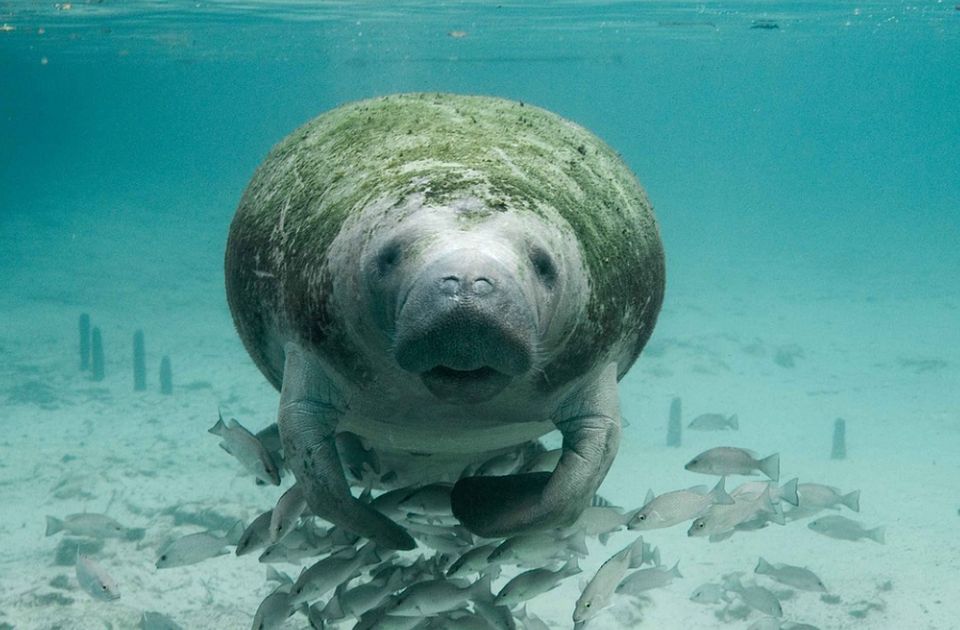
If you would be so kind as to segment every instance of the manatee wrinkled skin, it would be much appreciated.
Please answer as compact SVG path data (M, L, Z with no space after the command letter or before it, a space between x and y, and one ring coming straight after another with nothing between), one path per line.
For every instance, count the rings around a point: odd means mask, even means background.
M281 392L278 422L285 457L315 514L391 548L411 548L414 542L401 527L352 495L336 448L335 433L349 430L364 439L406 484L455 478L464 467L527 443L556 428L562 432L564 451L554 472L459 479L451 495L454 514L477 535L495 537L572 523L592 497L616 455L620 432L617 382L633 364L653 330L663 297L665 273L662 246L649 202L631 172L608 146L583 128L542 109L497 98L443 94L401 94L347 104L315 118L280 142L257 170L243 196L230 229L225 266L228 302L241 340L264 375Z

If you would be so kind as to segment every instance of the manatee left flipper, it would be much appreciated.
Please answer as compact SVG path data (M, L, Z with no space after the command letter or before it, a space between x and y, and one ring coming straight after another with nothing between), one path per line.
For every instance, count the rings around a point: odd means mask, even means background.
M412 549L417 545L404 529L375 509L353 497L345 478L335 439L336 427L343 415L343 410L338 408L332 385L314 359L295 343L284 345L285 361L278 418L278 426L286 461L303 490L309 508L317 515L351 532L364 536L389 549Z
M526 532L566 526L572 523L589 504L614 460L620 440L620 416L617 386L617 364L611 363L604 368L596 380L578 393L562 406L555 424L563 436L563 451L555 472L512 475L497 477L469 477L457 481L451 496L453 514L470 530L483 537L504 537Z

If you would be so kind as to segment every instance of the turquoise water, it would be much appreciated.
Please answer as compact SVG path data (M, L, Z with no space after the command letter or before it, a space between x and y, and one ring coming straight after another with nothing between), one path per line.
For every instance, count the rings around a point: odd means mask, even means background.
M444 3L0 2L0 356L0 424L9 438L0 442L0 487L6 489L0 535L19 541L0 550L0 568L9 596L0 596L0 627L129 627L143 610L164 610L186 627L246 627L264 592L242 584L262 585L262 568L228 561L154 579L153 556L165 532L147 510L194 500L247 520L276 500L239 481L206 432L223 404L256 429L275 417L276 395L257 373L235 335L224 298L222 262L228 224L252 171L275 143L305 120L348 101L396 92L441 91L496 95L541 106L588 127L618 151L640 179L654 204L667 254L667 298L651 346L622 385L626 444L602 491L624 506L640 506L648 484L661 492L702 482L681 469L689 457L726 439L762 451L779 451L791 476L864 489L861 521L888 526L886 546L819 540L801 524L696 547L681 534L659 543L695 576L654 595L644 614L652 627L746 627L760 616L725 621L686 599L696 585L733 569L751 572L757 557L832 570L842 603L785 599L785 618L836 628L956 627L960 556L955 540L960 476L960 370L960 6L952 2L656 2ZM105 562L124 577L120 602L105 603L48 584L65 570L49 561L56 543L42 536L43 515L101 510L149 531L137 553L109 546ZM662 447L669 401L681 395L686 413L738 412L741 435L693 434L680 454ZM145 328L152 390L160 355L172 354L179 398L130 392L129 335ZM95 386L76 371L76 317L86 311L104 328L108 380ZM537 612L564 628L579 588L574 583ZM841 464L827 459L833 420L848 419L851 455ZM53 498L51 486L79 474L93 476L91 497ZM594 627L628 627L623 616L610 615ZM36 599L47 592L64 594L72 603ZM598 550L586 577L610 554ZM861 616L861 601L879 603Z

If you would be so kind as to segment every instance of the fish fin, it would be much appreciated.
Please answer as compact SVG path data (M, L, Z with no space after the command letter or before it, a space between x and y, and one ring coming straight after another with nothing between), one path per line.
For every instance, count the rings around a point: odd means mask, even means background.
M605 532L607 533L602 533L598 535L598 539L601 544L605 546L607 543L611 534L610 532Z
M779 504L774 504L774 513L769 518L770 521L782 526L786 524L785 516L781 507Z
M728 419L728 423L730 427L734 430L739 430L739 423L737 414L732 414Z
M592 507L615 507L612 502L599 495L595 494L591 500L590 505Z
M678 578L683 578L683 576L679 570L679 559L675 564L670 570L670 573L673 577Z
M779 479L779 470L780 468L779 453L774 453L758 462L758 469L772 480L777 482Z
M655 496L654 491L653 493L652 489L648 489L648 490L645 496L644 502L644 506L648 504L652 501L654 500Z
M641 566L643 562L645 543L642 535L637 537L634 542L627 546L624 550L629 552L629 558L628 567L632 569Z
M208 433L219 436L222 436L226 429L226 425L225 425L221 414L217 422L209 430L208 428Z
M709 495L714 504L727 505L731 505L735 503L734 499L725 491L725 476L721 476L715 487L710 491Z
M63 530L63 526L64 524L62 520L52 516L47 515L46 518L46 527L45 536L48 537L54 534Z
M238 520L227 532L224 537L227 543L231 545L237 545L239 542L242 535L245 530L245 526L243 522Z
M869 537L875 541L881 544L885 544L885 527L881 526L870 530L868 532Z
M711 534L708 538L709 542L713 543L720 542L729 538L732 537L736 530L732 529L716 534Z
M773 571L773 567L762 557L759 557L758 563L754 571L755 573L760 574L765 574L769 575Z
M768 484L757 500L757 504L760 511L772 514L776 514L776 508L773 503L770 496L770 487Z
M582 572L581 568L579 566L579 559L575 556L568 559L560 569L559 572L569 576L578 574Z
M223 450L232 456L233 454L231 450L226 444L225 442L220 442L219 445Z
M840 502L854 512L859 512L860 490L856 490L842 496Z
M654 566L658 567L662 564L660 552L659 547L655 547L652 552L652 559Z
M480 579L469 587L471 594L477 599L490 603L494 602L495 597L492 588L492 584L493 576L488 573L483 575Z
M344 584L342 583L336 587L333 594L327 603L325 609L333 619L341 619L346 616L346 614L342 606L340 599Z
M781 499L794 506L799 506L799 497L797 489L798 485L798 478L794 478L780 486L780 493Z

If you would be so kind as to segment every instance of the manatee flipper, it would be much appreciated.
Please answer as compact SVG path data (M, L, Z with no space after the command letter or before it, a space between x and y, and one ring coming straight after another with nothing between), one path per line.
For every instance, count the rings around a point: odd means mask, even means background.
M620 440L619 403L617 389L617 364L611 363L603 369L596 381L580 391L562 406L555 424L563 436L563 451L555 472L511 475L496 477L469 477L457 481L451 496L453 514L470 530L483 537L504 537L525 532L565 526L571 524L591 501L614 459Z
M335 440L336 427L344 412L337 407L333 387L316 361L294 343L284 345L285 361L278 418L278 424L286 461L303 490L309 508L317 515L344 529L369 538L381 546L392 549L413 549L416 543L400 526L370 506L361 502L352 496L345 478Z

